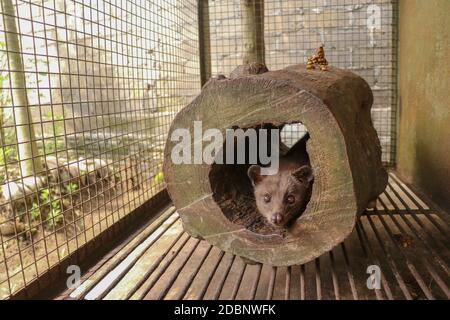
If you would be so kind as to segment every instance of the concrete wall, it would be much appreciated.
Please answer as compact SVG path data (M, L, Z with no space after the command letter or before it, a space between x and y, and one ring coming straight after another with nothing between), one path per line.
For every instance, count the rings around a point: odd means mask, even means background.
M400 175L408 181L415 184L442 206L450 209L450 123L449 92L450 84L449 63L450 59L448 15L450 11L450 1L446 0L400 0L400 19L400 81L399 131L397 149L398 154L397 167Z

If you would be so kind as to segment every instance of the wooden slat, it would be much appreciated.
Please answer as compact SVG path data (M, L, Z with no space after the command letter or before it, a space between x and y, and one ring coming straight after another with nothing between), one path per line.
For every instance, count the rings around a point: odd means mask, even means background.
M167 211L156 221L146 228L93 272L84 277L84 286L71 295L76 298L135 299L262 299L411 299L419 298L450 299L448 262L449 258L447 213L437 210L434 205L424 201L396 176L391 173L388 187L378 200L377 207L360 218L353 233L342 244L326 254L304 265L280 268L259 264L247 265L238 257L225 253L203 241L191 238L183 232L181 224L172 210ZM378 265L382 272L381 290L371 290L365 285L369 275L365 272L369 265ZM412 247L401 243L401 237L412 240Z

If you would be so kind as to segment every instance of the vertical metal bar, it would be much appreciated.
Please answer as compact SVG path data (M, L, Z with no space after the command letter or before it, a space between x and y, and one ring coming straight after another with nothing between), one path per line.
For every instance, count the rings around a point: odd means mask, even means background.
M209 5L209 0L197 0L198 20L198 29L199 51L200 75L201 84L202 86L208 81L211 76L211 57L210 34Z

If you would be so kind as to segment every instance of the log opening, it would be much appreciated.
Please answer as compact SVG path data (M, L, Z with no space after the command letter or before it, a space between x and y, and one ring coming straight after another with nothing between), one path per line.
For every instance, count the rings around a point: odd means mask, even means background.
M245 152L246 158L244 164L237 164L236 155L238 151L238 144L233 142L235 159L234 164L218 163L214 162L209 173L209 180L213 194L213 198L220 208L225 217L232 223L244 228L257 234L266 235L279 235L284 237L286 234L286 228L273 226L258 212L251 182L247 174L247 171L251 164L249 157L249 147L250 137L245 137ZM258 137L260 129L275 130L279 130L281 155L291 147L307 133L306 127L300 123L286 123L286 124L275 126L272 124L259 125L245 128L239 128L245 132L249 129L254 129ZM270 139L266 139L267 150L270 150ZM225 141L221 150L226 150L226 145L227 141ZM300 217L304 210L301 210L295 220ZM258 157L257 165L263 165Z

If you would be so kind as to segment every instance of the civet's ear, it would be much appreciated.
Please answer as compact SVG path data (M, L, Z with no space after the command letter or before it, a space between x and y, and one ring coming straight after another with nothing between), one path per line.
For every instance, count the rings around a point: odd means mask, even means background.
M314 177L313 171L311 167L307 165L304 165L292 173L292 174L298 181L306 186L310 186L308 185L313 181Z
M263 180L264 178L261 174L261 167L257 165L252 165L248 168L247 173L247 174L251 181L253 186L255 186Z

